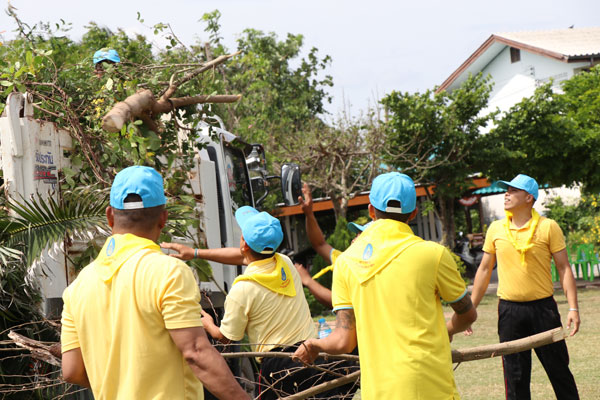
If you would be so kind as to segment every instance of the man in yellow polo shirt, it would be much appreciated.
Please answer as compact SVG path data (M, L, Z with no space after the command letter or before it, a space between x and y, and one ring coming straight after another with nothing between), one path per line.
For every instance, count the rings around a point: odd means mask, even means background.
M167 217L162 177L153 168L137 166L127 168L117 174L110 191L110 205L105 212L112 232L96 260L82 270L77 278L64 292L61 336L63 378L68 382L91 388L96 400L142 399L189 400L203 399L203 384L214 394L223 399L248 399L247 395L235 380L223 358L211 345L202 326L199 290L190 268L180 261L163 254L155 242L166 223Z
M205 328L212 337L224 343L241 340L246 333L254 351L264 352L269 351L293 352L299 342L316 336L316 328L310 314L299 275L288 257L276 252L283 239L283 233L279 220L264 212L259 212L248 205L236 210L235 216L242 232L239 250L228 248L197 251L181 244L163 243L162 246L179 252L171 256L188 260L195 256L235 265L248 264L245 272L234 281L225 301L225 313L220 326L216 325L211 316L203 312L202 320ZM321 374L287 358L264 357L261 362L260 379L261 399L266 400L278 398L310 388L318 381L331 380L337 376L331 374L320 380ZM349 385L322 393L323 398L351 393L355 388ZM341 362L335 368L346 368L350 364Z
M561 229L555 221L541 216L532 208L538 196L538 182L526 175L520 174L510 182L500 181L500 185L507 189L504 204L506 218L492 223L487 231L483 249L485 253L475 276L472 294L474 306L478 305L486 291L496 259L498 264L498 333L501 342L519 339L561 326L561 320L553 294L554 290L551 275L551 257L554 259L569 306L567 321L568 328L573 327L571 337L578 331L580 322L575 281L567 255L565 242ZM569 358L565 340L534 349L548 376L558 399L579 399L578 393L574 378L568 366ZM530 400L531 350L504 356L503 361L506 395L507 399Z
M333 304L336 315L336 330L326 338L307 340L294 355L303 362L311 363L320 351L334 354L349 352L358 345L360 349L361 381L361 398L367 400L423 399L434 400L457 399L452 367L450 341L452 335L465 329L476 319L476 313L453 258L446 248L436 243L425 241L413 234L407 222L416 215L416 191L412 179L406 175L394 172L378 176L373 182L370 193L369 215L375 220L337 260L333 280ZM440 297L450 303L455 312L449 322L445 322Z

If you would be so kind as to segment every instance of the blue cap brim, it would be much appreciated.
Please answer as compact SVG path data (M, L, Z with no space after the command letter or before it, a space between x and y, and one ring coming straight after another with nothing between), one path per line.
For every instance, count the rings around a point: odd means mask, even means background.
M511 185L510 182L506 181L497 181L496 184L498 187L503 189L507 190L509 186L515 187L519 189L522 189L516 186Z
M507 190L509 186L520 190L523 190L529 193L527 188L526 188L521 185L506 181L498 181L497 184L497 186L503 189Z
M354 222L351 222L347 224L347 229L351 232L356 234L361 233L364 231L365 227L364 225L361 225Z
M528 189L525 187L521 185L510 182L504 181L499 181L495 184L500 188L506 190L510 187L516 188L517 189L522 190L533 196L536 201L537 199L538 195L530 193Z

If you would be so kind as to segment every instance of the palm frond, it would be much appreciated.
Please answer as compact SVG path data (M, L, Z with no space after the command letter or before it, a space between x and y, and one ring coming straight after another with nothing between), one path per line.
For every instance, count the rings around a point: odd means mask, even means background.
M24 255L21 251L7 246L0 245L0 261L2 266L8 265L12 261L17 261L22 259Z
M0 245L6 249L12 249L21 251L25 254L26 262L29 265L40 256L43 250L68 238L72 240L74 236L83 234L91 229L98 227L107 231L105 215L105 210L108 203L108 195L106 190L96 190L86 187L62 193L62 198L60 202L51 197L46 199L37 194L30 199L14 200L7 200L7 206L17 216L0 216Z
M185 204L172 202L167 204L166 208L168 212L168 218L166 226L162 234L172 237L186 238L194 241L194 237L191 234L189 228L196 225L197 218L195 214L195 210L190 206Z

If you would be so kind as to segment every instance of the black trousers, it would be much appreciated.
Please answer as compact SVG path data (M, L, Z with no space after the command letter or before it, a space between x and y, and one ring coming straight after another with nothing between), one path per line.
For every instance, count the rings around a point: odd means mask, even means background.
M562 325L556 302L552 296L547 298L528 302L515 302L500 300L498 307L498 331L500 342L504 342L518 339L546 331ZM566 343L562 341L534 349L536 354L547 374L554 390L557 400L579 399L578 393L574 378L568 366L569 358ZM530 388L531 368L531 351L527 350L519 353L503 356L503 364L506 395L506 399L513 400L531 400Z
M260 400L269 400L276 399L302 391L322 383L338 378L339 376L319 371L315 369L304 367L301 363L292 361L290 357L282 358L272 358L264 357L261 365L259 381ZM358 370L358 363L347 361L335 361L319 358L314 362L318 366L344 375ZM358 387L358 383L350 383L317 395L310 398L321 399L352 399ZM289 352L295 352L300 342L292 346L275 348L270 351Z

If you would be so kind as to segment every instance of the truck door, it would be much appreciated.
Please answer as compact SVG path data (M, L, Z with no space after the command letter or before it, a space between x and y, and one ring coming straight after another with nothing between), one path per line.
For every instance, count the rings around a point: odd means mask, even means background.
M0 153L6 196L17 201L28 199L34 194L38 194L43 198L53 197L57 201L60 195L60 188L58 184L58 172L65 166L69 165L68 159L63 156L64 151L70 151L72 143L68 131L59 128L53 123L33 119L33 109L30 95L18 93L11 93L7 100L5 117L0 118ZM62 308L62 293L70 281L65 256L61 252L49 254L46 250L41 256L43 272L38 267L38 276L41 287L42 294L45 299L44 312L51 317Z

